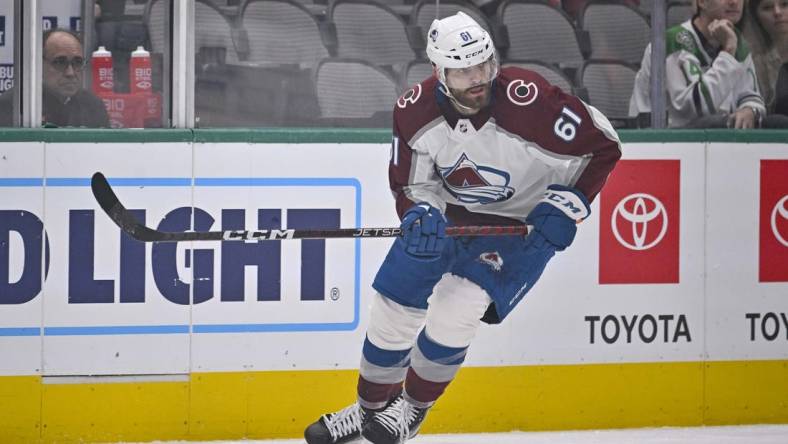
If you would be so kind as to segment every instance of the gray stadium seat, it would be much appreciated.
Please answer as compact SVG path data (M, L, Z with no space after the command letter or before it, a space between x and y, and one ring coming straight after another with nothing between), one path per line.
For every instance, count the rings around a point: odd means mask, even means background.
M532 60L509 60L502 66L514 66L533 71L539 74L552 84L559 87L563 91L570 94L574 94L574 88L570 79L557 66L544 62Z
M145 7L143 15L143 21L147 27L151 43L151 52L164 53L168 46L167 28L169 21L168 1L160 0L149 0Z
M666 23L668 28L681 23L692 17L693 13L693 9L692 2L684 1L679 1L675 2L669 2L667 7L666 18Z
M590 60L585 62L579 71L576 84L584 90L588 102L612 120L625 121L628 115L629 99L633 88L637 67L624 61L610 60Z
M234 32L232 24L228 19L217 7L205 0L196 0L194 5L195 27L195 41L194 46L196 54L204 54L206 50L219 52L219 58L214 55L209 56L211 61L222 61L221 53L224 53L223 61L230 64L235 63L240 59L233 37Z
M561 10L540 0L507 0L498 8L498 18L508 36L509 44L505 59L538 60L556 64L563 68L576 68L580 66L588 49L588 42L587 37L577 31L568 15Z
M195 23L195 53L204 55L211 51L211 59L222 59L227 63L235 63L240 59L233 38L235 31L229 19L209 0L196 0L194 5ZM164 53L168 46L167 28L169 21L168 0L149 0L146 6L143 18L143 22L147 25L152 47L152 52Z
M321 116L324 124L342 126L391 127L391 113L400 91L396 81L389 73L364 60L348 58L328 58L319 62L315 71L314 81Z
M639 0L638 10L648 17L649 17L653 9L654 5L654 0Z
M593 0L584 7L578 20L580 27L588 33L591 44L591 58L598 59L616 59L638 64L642 58L644 50L650 40L650 26L648 20L643 13L632 7L614 0Z
M335 26L337 42L337 55L341 57L359 58L378 65L394 65L403 66L424 52L424 37L420 36L417 28L407 25L403 18L383 3L372 0L334 0L329 6L327 20Z
M306 8L311 13L318 18L324 18L327 12L328 4L328 0L319 1L321 0L314 1L312 0L294 0L295 2L300 4Z
M488 33L492 33L492 27L484 13L468 1L458 0L440 0L438 4L433 0L420 0L413 5L410 15L410 23L421 27L425 36L433 20L437 18L444 18L455 14L459 11L462 11L479 23Z
M421 60L415 60L406 65L403 71L401 85L403 90L408 88L425 80L433 74L433 67L429 61Z
M240 25L245 31L248 41L248 61L278 64L296 64L309 69L318 61L330 55L323 43L321 32L317 19L300 2L292 0L246 0L241 6Z
M491 36L497 48L504 49L508 46L508 39L501 30L501 26L496 22L489 20L487 16L472 3L465 0L441 0L437 2L434 0L420 0L414 4L410 16L410 23L421 28L422 35L426 35L433 20L453 15L460 11L464 12L482 26Z

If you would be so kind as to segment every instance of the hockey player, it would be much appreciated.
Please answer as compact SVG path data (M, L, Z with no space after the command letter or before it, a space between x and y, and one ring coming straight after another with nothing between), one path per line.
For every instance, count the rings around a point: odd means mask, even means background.
M608 120L596 109L554 87L534 72L513 68L500 69L491 38L473 19L461 13L433 22L428 33L427 53L436 74L402 95L395 105L389 177L404 235L393 244L376 277L369 325L363 347L357 390L357 402L337 412L324 415L304 431L308 444L360 442L362 437L375 444L401 443L417 434L426 414L456 375L481 322L500 323L536 283L551 256L572 244L578 223L590 215L589 201L599 192L620 155L620 143ZM533 226L527 236L445 237L447 225L527 225Z
M697 0L697 12L692 18L666 31L666 43L665 86L667 97L668 126L672 128L726 128L746 129L759 127L766 111L758 86L753 61L745 40L735 26L742 17L744 0ZM631 116L651 112L650 91L651 44L646 47L640 68L635 79L629 110Z

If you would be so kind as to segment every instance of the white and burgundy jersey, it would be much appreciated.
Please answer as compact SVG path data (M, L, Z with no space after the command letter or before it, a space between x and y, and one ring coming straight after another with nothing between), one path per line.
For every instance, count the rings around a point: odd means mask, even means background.
M605 116L593 107L551 85L537 73L509 66L501 70L493 85L491 104L472 117L460 115L440 90L437 78L431 77L402 95L395 105L392 150L389 171L390 184L400 217L416 202L425 202L442 210L452 225L495 225L521 223L541 198L549 185L560 184L575 187L591 200L596 196L621 154L618 136Z

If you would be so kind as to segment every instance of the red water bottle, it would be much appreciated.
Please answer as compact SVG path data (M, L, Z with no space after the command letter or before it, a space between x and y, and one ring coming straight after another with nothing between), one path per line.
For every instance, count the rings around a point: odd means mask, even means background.
M105 93L112 93L114 89L113 62L111 52L107 50L103 46L99 46L99 48L92 53L92 79L93 91L98 95Z
M150 55L142 46L138 46L136 50L131 53L130 68L130 92L133 94L151 92L152 86L152 73Z

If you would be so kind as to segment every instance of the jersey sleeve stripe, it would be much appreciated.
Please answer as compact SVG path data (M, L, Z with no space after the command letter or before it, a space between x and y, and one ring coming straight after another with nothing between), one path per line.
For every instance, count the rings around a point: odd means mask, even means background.
M617 133L613 128L610 122L598 109L582 101L581 102L586 109L591 118L593 125L604 134L606 138L620 145L620 140Z
M716 107L710 93L709 89L704 80L702 74L698 80L700 87L701 92L707 104L709 110L709 114L716 114Z

